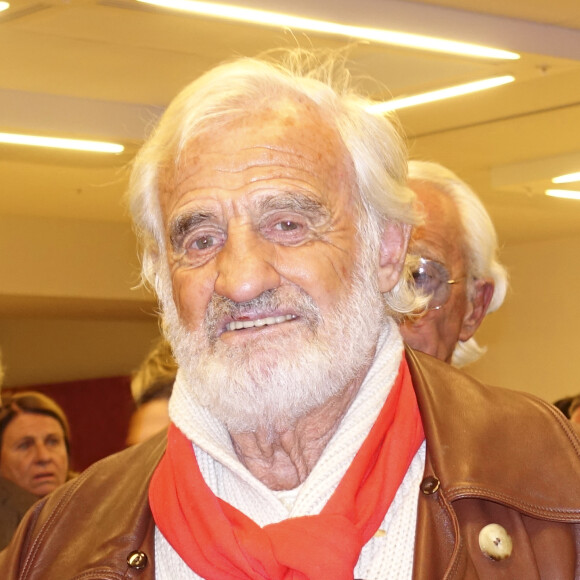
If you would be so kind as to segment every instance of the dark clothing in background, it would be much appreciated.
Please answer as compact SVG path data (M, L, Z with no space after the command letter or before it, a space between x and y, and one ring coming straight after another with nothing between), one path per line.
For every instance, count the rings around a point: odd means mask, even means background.
M26 512L38 498L7 479L0 477L0 550L4 549L10 541L19 523Z

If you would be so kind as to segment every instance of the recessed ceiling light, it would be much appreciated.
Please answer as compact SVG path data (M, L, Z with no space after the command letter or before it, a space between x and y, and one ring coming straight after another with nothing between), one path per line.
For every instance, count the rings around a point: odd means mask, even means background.
M569 199L580 200L580 191L564 190L550 189L545 191L545 194L549 196L562 198Z
M559 176L552 179L552 182L557 184L562 183L569 183L573 182L580 181L580 172L574 172L576 173L572 173Z
M119 144L106 142L48 137L8 133L0 133L0 143L43 147L93 152L104 153L120 153L124 150L124 146Z
M391 100L369 106L367 109L370 113L381 114L386 112L427 103L462 95L487 89L509 83L515 81L514 77L510 75L494 77L473 82L406 97L391 99Z
M166 8L225 19L265 25L278 26L345 36L352 38L365 39L381 43L431 51L465 55L475 57L512 60L521 58L517 53L473 44L395 31L347 25L261 10L194 0L136 0L144 3Z
M0 12L7 10L10 6L10 5L8 2L0 1Z

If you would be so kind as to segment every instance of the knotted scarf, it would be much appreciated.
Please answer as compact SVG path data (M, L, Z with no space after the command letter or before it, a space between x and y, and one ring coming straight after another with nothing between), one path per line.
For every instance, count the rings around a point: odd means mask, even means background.
M319 515L296 517L262 527L225 501L215 496L204 480L197 464L191 441L174 425L170 426L166 451L153 476L149 490L149 500L156 525L175 550L193 571L203 578L225 580L318 580L322 578L337 580L353 580L353 571L363 546L377 531L424 437L420 416L407 364L403 357L396 380L376 421L338 486Z

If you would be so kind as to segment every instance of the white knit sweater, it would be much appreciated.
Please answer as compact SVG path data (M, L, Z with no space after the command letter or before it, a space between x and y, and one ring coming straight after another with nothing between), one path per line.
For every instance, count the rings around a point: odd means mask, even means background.
M174 387L169 410L172 421L191 440L202 475L213 492L262 526L288 518L319 513L337 486L374 423L397 375L403 349L401 337L394 322L389 322L382 333L374 362L362 385L358 394L310 475L297 489L281 492L272 491L253 476L238 460L225 427L194 401L183 378L179 374ZM414 458L377 534L364 546L353 576L367 580L411 579L419 484L423 474L426 448L423 444ZM156 528L155 545L156 578L163 580L196 580L201 578L190 569Z

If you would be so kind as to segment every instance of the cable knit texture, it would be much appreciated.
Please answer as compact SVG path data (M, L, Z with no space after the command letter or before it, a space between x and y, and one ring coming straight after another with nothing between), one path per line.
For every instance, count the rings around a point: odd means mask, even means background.
M182 375L178 374L169 408L171 420L192 442L201 473L213 493L239 510L262 526L288 518L319 513L335 490L376 419L396 377L403 352L402 340L394 322L389 321L381 335L375 359L356 397L308 478L297 489L281 492L272 491L253 476L239 461L226 428L195 401ZM418 488L423 473L425 449L423 444L413 460L378 533L364 546L353 576L367 580L411 578ZM156 530L156 577L165 580L200 578L191 571L158 530Z

